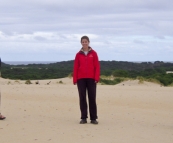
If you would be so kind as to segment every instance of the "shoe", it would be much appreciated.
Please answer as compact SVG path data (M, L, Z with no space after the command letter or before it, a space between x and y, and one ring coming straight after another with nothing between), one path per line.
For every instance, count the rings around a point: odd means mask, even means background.
M86 119L82 119L80 122L80 124L84 124L88 122L87 121Z
M0 114L0 120L3 120L7 117L5 117Z
M94 124L98 124L98 121L96 120L91 120L91 123Z

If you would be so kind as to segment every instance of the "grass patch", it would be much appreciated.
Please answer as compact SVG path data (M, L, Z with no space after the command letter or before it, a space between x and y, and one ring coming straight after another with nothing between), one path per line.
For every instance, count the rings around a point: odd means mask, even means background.
M74 77L73 76L71 72L68 76L70 78Z
M146 81L158 84L162 85L159 80L151 78L147 79L146 80Z
M122 78L116 78L112 80L106 79L104 79L100 78L100 82L101 84L110 85L115 85L121 83L123 81L125 80Z
M139 79L138 84L143 84L145 80L144 78L139 76L139 77L136 78L138 81Z
M137 83L141 84L145 83L143 82L145 81L154 83L162 85L159 80L151 78L137 77L136 79L140 81Z

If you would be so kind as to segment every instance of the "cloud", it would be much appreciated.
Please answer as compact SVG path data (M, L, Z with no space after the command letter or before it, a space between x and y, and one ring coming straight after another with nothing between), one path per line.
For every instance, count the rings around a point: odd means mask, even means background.
M146 44L141 40L134 40L134 43L141 44Z
M120 1L116 0L108 1L98 0L92 1L94 0L82 1L78 0L74 1L70 0L41 0L32 0L28 1L20 0L13 1L9 0L4 1L0 0L0 15L1 19L0 24L0 56L3 56L5 60L16 59L16 55L19 60L27 59L27 54L38 55L38 56L33 56L33 60L37 60L37 57L41 58L40 54L49 58L48 59L66 60L70 58L73 59L75 54L81 47L80 40L81 36L86 35L90 37L92 47L101 55L99 59L110 60L144 60L153 60L157 59L168 60L173 60L172 56L173 52L172 50L173 44L172 37L173 39L173 31L172 27L173 23L173 4L171 0L158 0L157 2L153 0L138 0L140 1L133 0L129 1L125 0Z

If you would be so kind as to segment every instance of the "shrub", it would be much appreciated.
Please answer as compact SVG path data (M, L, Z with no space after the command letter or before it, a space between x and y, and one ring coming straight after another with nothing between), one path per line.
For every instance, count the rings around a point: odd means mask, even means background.
M63 82L61 81L58 82L61 84L63 84Z
M100 82L102 84L111 85L115 85L123 81L125 80L121 78L115 78L114 80L102 79L101 77Z
M8 81L7 85L8 83L8 85L11 84L11 81Z
M19 84L21 83L17 80L13 82L17 83Z
M27 84L32 84L30 80L28 80L24 83Z

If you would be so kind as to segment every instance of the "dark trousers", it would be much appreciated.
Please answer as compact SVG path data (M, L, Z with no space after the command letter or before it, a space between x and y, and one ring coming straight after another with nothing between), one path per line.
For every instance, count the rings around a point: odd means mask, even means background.
M97 119L97 113L96 96L96 84L94 79L88 78L82 78L77 81L78 90L79 94L79 99L81 114L81 119L85 119L88 118L88 113L87 108L88 108L86 96L86 93L88 93L89 108L90 116L90 120L94 120Z

